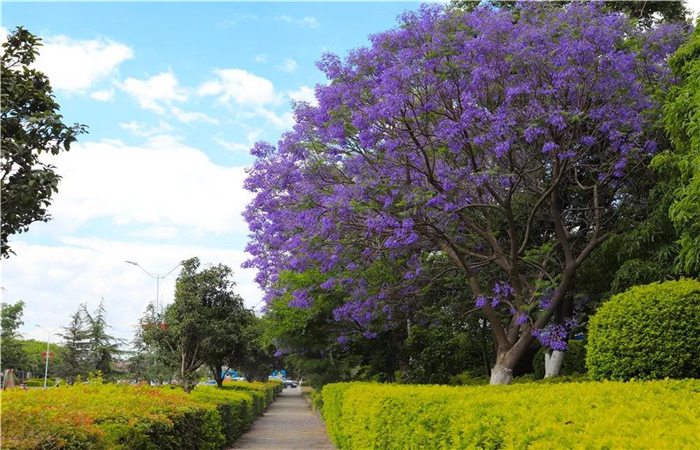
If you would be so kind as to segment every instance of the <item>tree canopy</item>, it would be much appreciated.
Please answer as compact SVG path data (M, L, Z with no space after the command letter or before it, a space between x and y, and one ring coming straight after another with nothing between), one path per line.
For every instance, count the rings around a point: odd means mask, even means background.
M202 268L198 258L192 258L182 262L182 269L177 279L174 302L167 306L161 317L155 310L151 317L142 321L143 329L141 333L143 342L156 347L159 354L166 357L174 366L179 367L179 374L181 382L188 393L195 386L194 373L203 365L210 366L220 387L222 366L229 364L243 346L245 336L244 331L249 320L248 312L244 307L242 298L233 291L235 284L232 279L232 270L223 264Z
M677 182L674 197L674 204L669 208L670 216L680 236L680 267L687 273L698 273L700 269L700 31L696 29L688 43L681 48L670 62L674 72L680 79L680 83L672 88L669 94L664 113L664 121L674 146L673 150L659 156L654 163L667 169L669 164L677 166ZM673 170L665 170L667 174L674 174Z
M254 238L247 250L253 255L247 266L259 269L258 280L271 299L280 294L276 284L281 270L357 271L384 257L403 263L404 280L420 275L422 262L432 253L444 254L464 278L474 303L488 320L498 349L492 382L509 382L516 364L535 339L554 348L565 348L568 332L575 326L572 281L586 258L606 240L638 224L645 199L644 171L656 149L662 92L672 81L666 62L688 34L684 26L635 27L622 15L605 12L599 5L574 3L561 7L524 3L511 10L477 8L469 12L433 5L403 14L400 27L371 37L371 46L353 50L345 60L327 53L319 64L331 83L316 88L317 105L297 104L295 129L275 146L259 142L252 150L257 159L245 184L256 195L245 214ZM386 307L387 285L374 292L360 276L346 275L343 279L328 278L320 288L344 285L353 299L337 310L362 324ZM298 306L312 301L303 290L296 293Z

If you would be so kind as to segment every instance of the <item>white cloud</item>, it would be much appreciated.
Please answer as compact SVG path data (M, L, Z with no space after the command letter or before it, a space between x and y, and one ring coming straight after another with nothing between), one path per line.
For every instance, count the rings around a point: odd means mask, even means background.
M269 59L269 55L265 54L259 54L254 57L254 61L257 63L266 63Z
M203 96L217 96L219 102L230 105L233 103L244 106L255 106L259 107L265 105L279 102L279 97L275 92L273 83L267 79L260 77L241 69L214 70L217 79L203 83L197 90L198 95Z
M262 134L262 130L258 129L249 129L246 135L246 143L233 142L227 141L218 137L214 137L213 139L215 142L223 147L236 152L243 152L248 153L253 146L255 142Z
M145 80L141 80L134 78L128 78L120 84L120 88L133 97L138 103L141 108L155 111L160 114L167 113L164 105L168 105L173 102L182 102L188 99L187 91L179 86L179 83L175 75L170 71L155 75Z
M50 225L53 233L73 232L93 219L107 218L118 224L141 224L153 226L176 226L195 233L217 235L225 233L248 231L241 214L252 195L243 188L244 167L227 167L214 164L202 151L188 146L170 135L155 135L143 146L129 146L117 141L90 142L74 144L70 152L56 157L46 157L47 161L57 166L57 171L63 176L59 193L55 197L51 211L54 218ZM125 123L126 128L141 129Z
M229 150L239 152L247 152L252 147L251 145L226 141L218 137L214 137L213 139L216 143Z
M285 112L280 115L273 111L267 109L261 108L255 111L257 114L265 118L274 125L279 128L284 129L290 129L294 126L295 122L293 114L290 112Z
M104 38L100 38L93 40L76 40L64 35L57 36L44 36L40 54L36 62L36 68L44 72L48 77L54 89L72 93L83 93L95 85L100 81L116 73L118 68L121 63L134 57L133 50L127 45Z
M90 94L90 97L96 100L108 102L113 100L115 96L115 92L113 88L108 90L102 90L96 91Z
M68 324L69 316L82 303L87 301L89 310L93 310L104 297L108 324L113 326L112 334L131 341L134 326L148 304L156 299L156 281L144 274L139 268L126 264L125 260L135 261L151 272L164 274L183 260L197 255L204 264L224 263L232 268L237 286L233 289L244 298L247 307L260 306L261 293L253 280L255 274L252 269L243 269L239 266L248 257L242 250L211 248L182 244L162 244L108 240L92 238L63 238L61 244L55 246L33 245L20 241L13 242L17 254L3 263L5 283L4 301L13 303L21 299L25 301L24 326L19 330L29 337L44 340L47 335L33 326L39 324L46 329L55 329ZM170 303L174 295L174 284L179 270L176 270L160 282L160 301L164 304Z
M187 123L198 121L219 124L218 120L202 112L189 112L173 105L173 102L186 102L190 96L188 90L181 87L174 73L167 71L143 80L128 78L120 84L120 88L133 97L141 108L153 111L161 115L171 116L180 122Z
M210 123L215 124L219 124L218 118L217 120L204 113L200 112L187 112L177 107L171 106L170 111L173 116L179 121L184 123L188 123L197 121L201 121Z
M319 23L316 18L312 17L305 17L301 19L301 23L311 28L315 28L319 26Z
M129 233L129 236L144 238L149 239L167 240L174 239L179 234L179 230L175 227L169 226L156 226L143 229Z
M302 17L304 18L299 19L286 15L283 15L276 17L276 20L281 21L286 23L295 24L304 27L315 28L319 26L319 23L316 18L308 16Z
M290 58L288 58L284 60L284 61L278 68L283 71L291 73L295 71L298 67L298 63L294 60Z
M126 123L120 122L119 125L121 128L127 131L136 136L146 137L155 135L168 133L174 130L174 128L166 122L161 120L158 125L153 127L149 127L145 124L139 123L135 121L130 122Z
M300 86L297 90L287 91L287 94L290 99L297 102L301 101L309 103L313 105L317 105L317 101L315 97L315 92L313 88L306 86Z

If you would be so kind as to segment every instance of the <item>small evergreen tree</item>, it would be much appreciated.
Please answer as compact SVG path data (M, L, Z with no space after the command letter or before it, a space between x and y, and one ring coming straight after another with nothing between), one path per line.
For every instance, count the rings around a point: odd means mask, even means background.
M88 341L89 357L89 369L95 371L100 371L107 380L112 377L114 373L114 369L113 364L117 356L123 353L119 346L125 342L108 334L107 329L109 326L106 321L106 312L103 299L95 311L91 314L83 304L83 313L85 318L86 332Z
M63 327L64 333L60 335L64 341L64 345L61 357L61 364L57 368L57 375L65 379L69 384L73 383L78 375L85 376L89 370L89 356L90 347L89 334L85 327L85 305L81 304L79 308L71 315L69 326Z

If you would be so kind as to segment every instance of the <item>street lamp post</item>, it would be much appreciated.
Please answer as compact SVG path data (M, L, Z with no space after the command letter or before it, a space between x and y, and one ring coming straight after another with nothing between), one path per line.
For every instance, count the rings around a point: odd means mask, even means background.
M158 313L160 312L159 301L159 284L160 280L166 277L181 265L181 263L179 263L168 272L164 274L154 274L148 271L141 266L137 262L129 261L124 261L127 263L138 267L145 273L152 278L157 279L156 303L156 312Z
M42 327L37 324L38 325L34 325L47 333L47 346L46 355L45 370L44 385L44 389L48 388L47 387L47 381L48 369L50 354L50 339L52 332L46 330Z

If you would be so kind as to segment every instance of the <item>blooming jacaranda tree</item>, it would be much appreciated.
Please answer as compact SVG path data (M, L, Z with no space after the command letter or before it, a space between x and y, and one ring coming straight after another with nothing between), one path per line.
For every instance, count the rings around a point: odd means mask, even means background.
M257 157L245 185L256 194L245 215L251 231L249 267L258 268L258 280L271 298L278 293L277 277L281 270L303 271L314 267L330 275L323 287L347 286L353 300L338 311L338 319L371 320L382 300L382 291L351 275L381 257L399 261L406 268L405 281L419 276L422 260L437 253L446 256L465 279L475 303L489 323L498 347L491 383L506 384L512 379L512 370L535 339L560 350L565 348L566 329L573 321L564 319L575 273L587 257L608 238L635 225L644 195L638 191L637 175L657 148L654 132L663 91L672 81L666 62L688 33L682 27L664 26L646 30L633 26L622 13L606 13L597 5L576 3L561 7L525 3L509 11L481 7L469 12L433 5L403 14L399 28L371 36L371 45L350 52L345 60L327 53L319 63L330 83L316 88L317 105L296 104L296 127L275 146L258 142L251 152ZM293 301L300 307L314 300L300 291ZM556 311L562 319L550 324Z

